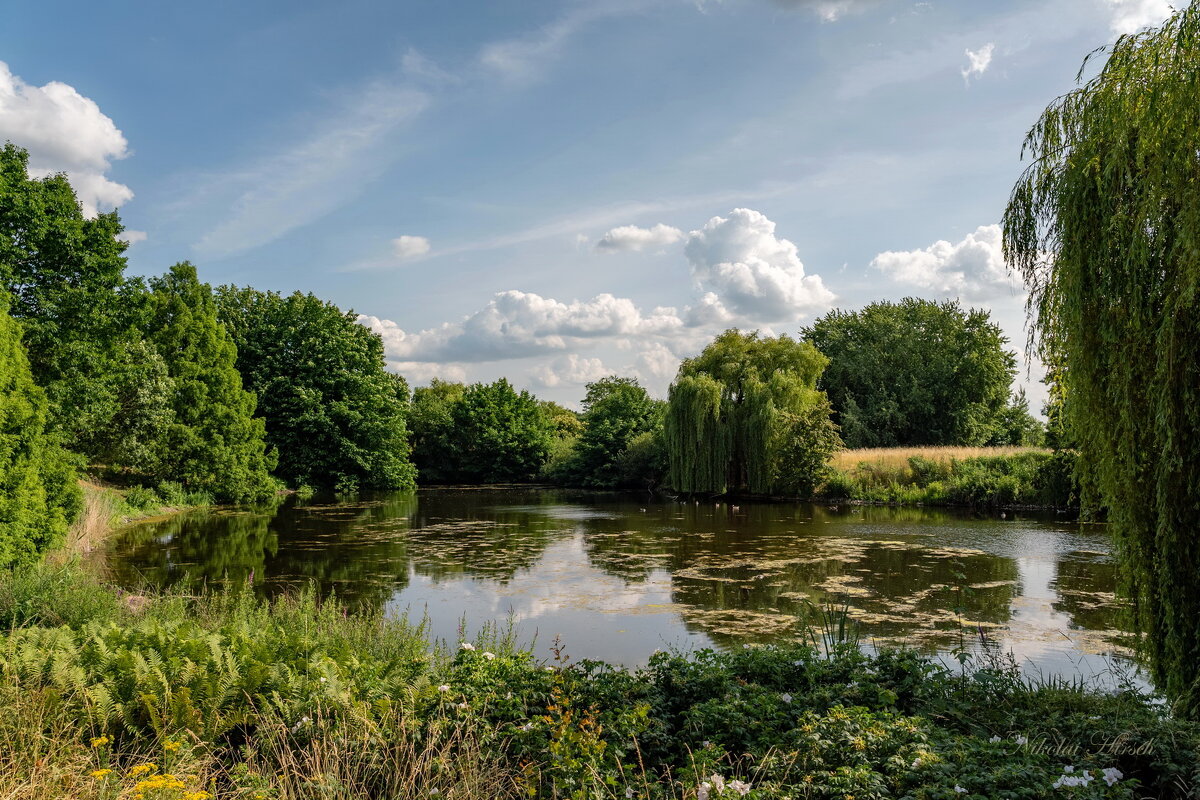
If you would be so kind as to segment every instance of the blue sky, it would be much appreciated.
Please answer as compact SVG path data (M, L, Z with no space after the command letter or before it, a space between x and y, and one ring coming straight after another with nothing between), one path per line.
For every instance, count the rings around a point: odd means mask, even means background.
M68 171L87 210L119 207L129 231L131 271L152 275L185 258L210 282L313 292L359 314L384 336L391 365L416 384L435 376L479 381L503 375L545 397L576 404L586 382L611 372L636 375L662 395L678 363L727 326L793 333L824 310L913 295L988 307L1023 352L1023 293L1002 267L996 226L1017 174L1022 136L1046 104L1070 87L1084 55L1119 35L1159 21L1170 11L1166 0L934 0L634 0L442 2L69 3L46 0L12 4L0 33L0 135L27 148L38 171ZM1018 379L1042 398L1036 365Z

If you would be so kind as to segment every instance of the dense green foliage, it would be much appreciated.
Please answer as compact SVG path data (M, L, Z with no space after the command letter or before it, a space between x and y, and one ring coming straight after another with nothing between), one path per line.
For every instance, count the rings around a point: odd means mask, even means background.
M1196 181L1200 134L1200 6L1193 3L1159 28L1122 38L1106 49L1107 61L1095 76L1050 105L1028 135L1024 149L1031 162L1014 188L1004 221L1005 254L1025 277L1035 334L1048 363L1054 364L1085 473L1094 481L1107 508L1158 684L1192 713L1200 715L1200 536L1200 302L1200 182Z
M554 405L542 405L527 391L517 392L505 378L490 384L479 383L468 386L434 380L429 387L418 387L414 392L411 416L414 460L422 483L484 483L529 481L540 473L556 441L562 438L564 420Z
M61 541L80 504L81 496L75 481L75 464L46 430L47 404L44 392L34 383L21 341L19 324L7 313L8 300L0 290L0 567L30 561Z
M254 417L255 397L244 389L235 365L236 351L232 339L218 320L211 287L199 281L194 266L181 262L162 277L151 279L148 306L147 339L161 356L172 386L169 421L159 429L160 442L146 471L160 480L175 480L192 490L207 491L217 498L239 500L273 495L277 488L269 473L275 462L275 454L266 450L263 420Z
M664 429L671 487L686 493L720 493L731 491L807 493L816 484L831 453L840 445L825 395L816 389L816 382L829 361L811 345L783 336L771 339L730 329L716 338L699 356L684 361L670 390Z
M559 467L556 478L569 485L593 488L614 488L625 484L632 478L623 459L632 442L641 435L652 435L661 429L665 404L652 398L636 379L619 377L614 375L588 384L581 417L582 429L575 441L570 454Z
M938 302L908 298L898 302L876 302L854 312L833 310L804 330L804 337L830 360L819 382L831 401L843 440L850 448L936 445L1030 444L1012 441L1014 426L1019 431L1022 425L1005 419L1016 358L1005 347L1007 340L985 310L963 310L957 302Z
M300 292L285 297L276 293L229 286L216 290L218 314L237 347L237 367L246 388L257 396L257 413L265 419L267 443L279 452L278 475L293 485L331 486L391 489L413 487L416 472L409 460L408 432L405 424L408 390L402 378L386 370L381 337L358 323L354 314Z
M962 674L906 651L863 655L852 641L833 641L828 655L805 645L654 655L644 668L631 672L594 662L544 664L496 637L460 645L451 653L430 651L420 630L376 614L350 615L309 595L262 605L245 594L149 599L135 609L77 571L40 570L0 575L0 696L9 711L0 721L0 758L18 768L74 751L111 770L114 785L149 760L189 782L197 773L184 757L217 760L210 789L219 798L395 798L433 795L542 798L634 796L651 800L707 795L711 799L890 797L925 798L1184 798L1200 769L1200 732L1129 689L1109 694L1057 683L1029 686L1010 664L969 662ZM397 753L396 743L444 742L451 731L455 741L427 762ZM464 786L486 763L491 778L486 786ZM1089 780L1064 793L1064 777Z

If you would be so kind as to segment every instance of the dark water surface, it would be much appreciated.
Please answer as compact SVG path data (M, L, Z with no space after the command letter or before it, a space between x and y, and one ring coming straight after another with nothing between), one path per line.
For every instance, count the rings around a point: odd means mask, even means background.
M257 591L268 594L314 582L350 603L426 619L434 636L455 642L464 619L469 634L485 623L512 621L519 637L545 653L558 635L573 659L594 658L631 665L643 663L654 650L763 643L798 637L797 617L813 604L847 603L866 640L913 645L929 652L988 649L1012 653L1029 672L1092 677L1124 661L1123 606L1114 596L1115 572L1106 530L1039 514L979 515L947 510L783 504L680 503L615 495L521 488L435 489L342 501L288 499L276 508L202 511L130 527L105 556L117 580L132 587L253 580Z

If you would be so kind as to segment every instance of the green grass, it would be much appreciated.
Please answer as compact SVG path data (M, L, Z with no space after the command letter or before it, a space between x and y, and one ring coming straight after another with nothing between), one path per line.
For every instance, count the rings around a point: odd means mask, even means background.
M442 649L431 647L422 626L373 614L347 614L335 603L304 593L265 604L237 591L191 597L124 595L74 568L44 566L0 576L0 798L130 798L142 793L142 800L217 798L594 798L741 798L799 798L1190 797L1200 770L1200 729L1130 689L1106 693L1058 680L1031 685L1004 662L975 664L961 674L909 651L863 655L833 614L811 638L824 646L794 645L652 656L647 667L632 672L595 662L542 661L500 636ZM1110 786L1102 778L1069 793L1053 787L1064 774L1097 776L1107 768L1124 776Z

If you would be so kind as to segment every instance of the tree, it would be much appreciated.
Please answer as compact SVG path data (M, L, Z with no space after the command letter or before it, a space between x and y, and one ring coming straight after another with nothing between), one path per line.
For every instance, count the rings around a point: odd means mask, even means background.
M416 484L405 419L409 391L402 378L386 371L382 337L357 323L354 312L342 312L337 306L298 292L286 297L277 293L227 286L216 290L217 313L237 346L237 368L247 389L257 396L257 414L265 420L267 443L279 452L277 474L293 485L361 487L385 489L410 488Z
M1022 274L1030 293L1031 341L1057 370L1069 431L1079 448L1082 477L1092 480L1108 510L1124 575L1157 685L1187 713L1200 716L1200 503L1200 205L1197 158L1200 147L1200 5L1193 3L1157 29L1118 38L1095 76L1057 100L1048 107L1026 137L1024 152L1030 162L1013 190L1003 223L1006 258Z
M69 525L79 511L81 496L71 458L46 431L47 402L43 391L35 385L21 340L19 324L7 313L9 299L0 291L0 567L29 562L62 540Z
M172 267L166 275L151 280L148 302L147 339L163 359L171 384L171 420L163 427L153 461L143 467L157 479L178 481L190 489L206 491L221 500L241 500L267 497L276 490L269 473L275 465L275 453L267 451L264 421L255 417L255 396L244 390L236 365L236 347L219 320L210 286L199 281L194 266L185 262Z
M717 337L698 357L684 361L670 390L665 424L670 486L685 493L720 493L744 490L763 494L782 489L806 491L817 480L830 454L840 443L830 418L828 401L815 385L828 360L810 344L786 337L762 338L758 334L729 330Z
M582 414L583 430L575 444L574 450L563 470L567 481L575 485L596 488L613 488L621 482L620 460L633 439L661 427L665 403L652 399L635 378L622 378L615 375L587 384Z
M449 440L454 458L455 480L472 483L490 483L529 480L538 474L550 451L553 430L537 401L528 391L517 392L504 378L490 384L477 383L467 387L460 400L450 406L451 426Z
M1020 388L1012 397L1010 401L996 418L992 436L986 443L990 446L1014 446L1035 447L1042 446L1046 441L1046 427L1030 413L1028 400L1024 389Z
M72 447L87 452L91 431L113 430L121 399L112 380L132 341L138 338L126 314L125 243L116 238L124 230L116 211L87 220L66 177L60 174L36 180L29 179L27 152L8 143L0 149L0 288L12 293L10 313L22 324L33 379L47 391L50 428L65 431Z
M919 445L984 445L996 435L1008 402L1016 363L1014 354L1006 349L1007 340L985 310L964 310L956 303L907 298L899 302L876 302L856 312L833 310L803 331L803 336L831 361L819 383L829 396L843 440L850 448Z
M412 442L412 455L420 483L447 483L455 480L457 459L452 440L453 422L451 409L461 401L466 388L463 384L433 379L428 387L419 387L414 390L409 415L409 429Z

